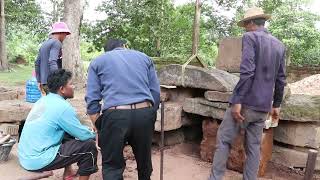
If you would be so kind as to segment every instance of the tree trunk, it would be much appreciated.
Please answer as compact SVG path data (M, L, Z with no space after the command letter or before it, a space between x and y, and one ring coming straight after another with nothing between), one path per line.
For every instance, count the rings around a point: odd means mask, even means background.
M7 54L6 50L6 46L5 29L5 21L4 4L4 0L0 0L0 70L7 70L8 68Z
M78 82L82 83L84 80L84 71L82 61L80 57L80 29L81 19L83 12L83 3L79 0L64 0L64 16L63 21L67 24L71 31L71 35L67 36L67 37L63 43L63 51L62 55L63 63L63 68L67 69L73 73L73 77L76 82Z
M195 13L193 29L193 34L192 51L192 55L196 54L198 51L199 42L200 28L200 23L201 7L200 0L196 0L195 9Z

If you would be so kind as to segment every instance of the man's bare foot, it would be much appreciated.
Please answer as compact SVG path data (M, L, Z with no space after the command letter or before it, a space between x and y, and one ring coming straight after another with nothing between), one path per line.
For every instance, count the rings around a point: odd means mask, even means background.
M66 180L72 180L77 174L76 175L76 171L73 170L72 165L65 167L65 169L63 175L63 179Z

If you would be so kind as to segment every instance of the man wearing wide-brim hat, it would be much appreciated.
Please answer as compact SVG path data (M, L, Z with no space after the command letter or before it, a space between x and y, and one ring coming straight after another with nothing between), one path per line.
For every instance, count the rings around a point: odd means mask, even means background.
M242 58L240 68L240 79L234 90L229 102L230 106L226 111L224 117L217 134L217 146L214 157L212 170L209 180L221 180L224 175L231 145L236 136L238 136L240 132L244 132L245 136L246 161L244 165L243 176L243 180L256 180L259 168L261 139L265 121L269 112L273 119L279 119L280 105L282 101L285 83L285 46L277 39L270 34L264 26L266 20L270 19L270 15L264 13L261 8L254 7L247 10L244 15L244 18L238 22L239 26L244 28L247 32L243 34L242 43Z

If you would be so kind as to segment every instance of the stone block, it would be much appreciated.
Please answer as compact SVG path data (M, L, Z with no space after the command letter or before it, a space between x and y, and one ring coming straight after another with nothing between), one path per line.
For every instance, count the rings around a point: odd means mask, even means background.
M291 121L304 122L320 122L320 96L315 96L296 94L291 94L290 97L286 99L281 107L280 119L283 120Z
M0 87L0 101L7 100L23 99L24 95L24 91L19 89L5 88L7 87Z
M307 147L316 148L316 149L320 147L320 126L314 123L302 123L292 122L280 121L279 125L278 127L274 129L274 139L279 142L292 145L294 146Z
M163 88L162 86L161 91L162 95L165 100L167 101L174 102L184 102L185 98L189 98L194 97L198 92L199 94L199 90L194 89L190 88L177 87L175 88Z
M210 101L217 102L228 102L230 97L232 94L232 92L227 92L211 91L206 91L204 95L205 99L206 99Z
M168 131L177 129L181 127L182 125L182 119L181 121L182 115L182 104L175 102L168 102L164 103L164 131ZM155 123L155 131L161 132L161 108L159 108L157 112L157 119Z
M22 121L26 119L32 107L32 104L24 101L25 100L3 100L5 101L0 101L0 123L7 122L18 122Z
M277 146L277 145L273 147L273 152L271 161L275 163L280 164L287 167L292 168L305 168L306 166L307 159L308 155L308 148L299 148L293 147L292 149L287 147ZM315 170L320 170L320 155L318 154L315 167Z
M240 67L242 52L241 53L242 47L242 38L240 37L228 37L223 39L219 42L219 46L218 55L216 62L216 68L219 69L230 72L235 73L240 72Z
M218 119L222 120L225 112L225 109L227 105L226 103L216 103L208 101L203 98L186 98L185 102L183 104L183 110L186 112L203 116L210 117L215 118L213 119Z
M168 131L164 132L164 145L167 146L183 143L185 139L184 134L182 130L183 129L180 129L176 130ZM155 131L154 133L152 142L160 146L161 144L161 133Z
M174 65L169 65L162 68L158 71L158 76L161 84L166 85L180 86L194 88L209 90L225 92L232 91L239 79L238 77L222 70L214 69L209 70L207 69L194 66L186 66L184 73L182 75L182 65L178 65L172 64Z

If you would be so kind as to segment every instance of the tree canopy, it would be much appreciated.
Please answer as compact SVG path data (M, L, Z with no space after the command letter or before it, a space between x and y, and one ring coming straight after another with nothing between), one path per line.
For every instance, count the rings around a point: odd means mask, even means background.
M150 56L160 55L164 57L178 56L186 59L191 55L192 45L192 32L195 9L195 1L191 0L185 4L177 6L170 0L151 1L147 0L104 0L97 10L107 15L105 19L92 22L82 22L81 31L81 53L83 60L90 60L100 53L105 42L109 38L118 38L125 39L130 47L144 52ZM260 6L268 13L272 14L272 18L268 23L268 28L271 33L282 41L287 47L292 65L320 65L320 30L315 24L320 21L319 15L313 14L306 8L307 0L202 0L200 33L199 54L209 65L213 65L217 54L219 41L225 36L242 36L243 30L236 26L236 22L242 17L245 10L251 6ZM34 0L23 1L19 0L5 0L6 29L8 56L11 61L20 56L24 57L29 62L33 62L40 43L47 38L49 25L62 17L62 0L51 0L47 2L53 4L53 10L45 12L40 8L40 4ZM87 1L86 7L91 2Z

